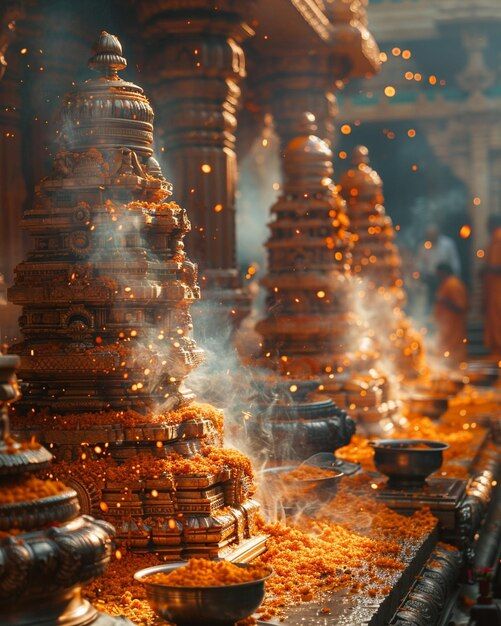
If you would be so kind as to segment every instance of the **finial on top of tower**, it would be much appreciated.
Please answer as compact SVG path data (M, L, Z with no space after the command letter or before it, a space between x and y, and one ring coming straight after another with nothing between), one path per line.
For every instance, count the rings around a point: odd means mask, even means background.
M101 72L102 75L109 77L117 76L117 71L125 69L127 65L127 61L122 55L122 47L118 38L114 35L110 34L103 30L95 43L94 42L93 49L94 55L89 59L88 66L92 69Z
M316 119L314 114L310 112L304 112L301 116L299 123L299 129L302 135L311 135L315 134L318 128L316 123Z
M351 157L352 164L357 166L361 164L369 164L369 151L367 147L362 145L358 145L353 149Z

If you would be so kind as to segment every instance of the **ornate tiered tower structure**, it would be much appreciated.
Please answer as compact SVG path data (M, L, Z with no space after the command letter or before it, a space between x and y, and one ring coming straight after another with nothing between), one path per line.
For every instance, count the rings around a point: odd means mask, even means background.
M191 227L185 211L169 198L171 189L153 155L153 111L142 89L117 75L126 65L119 39L103 31L88 65L100 75L85 82L63 101L60 136L62 148L56 156L52 173L37 186L35 205L26 213L24 224L34 243L27 260L19 265L9 298L24 308L20 323L25 340L15 348L21 354L21 374L27 386L17 425L35 432L53 446L60 463L53 471L65 475L79 494L83 509L115 521L118 539L135 548L161 550L175 559L192 554L219 555L239 554L242 559L262 546L263 541L252 536L257 504L249 498L253 490L250 462L238 453L222 450L222 416L212 407L188 404L193 397L182 383L203 356L191 336L190 306L199 296L196 266L185 256L183 238Z
M354 321L349 309L350 288L351 238L345 203L335 191L332 181L332 152L326 143L314 135L316 128L314 116L306 114L303 119L302 133L290 141L285 150L284 161L284 192L270 210L275 219L269 223L271 234L266 246L268 251L268 273L261 283L267 288L267 317L257 324L257 330L263 337L263 353L278 358L282 373L302 377L318 376L319 372L335 371L337 367L347 367L354 344L350 328Z
M350 228L354 236L352 272L359 275L368 281L371 288L376 289L381 288L390 291L394 300L404 300L403 283L401 276L401 260L395 241L395 234L391 218L385 213L381 177L370 167L368 149L364 146L356 146L352 153L352 167L342 177L340 183L340 191L347 203L349 212Z
M351 230L354 238L352 272L363 280L362 289L365 293L364 299L367 303L366 309L373 327L377 329L377 334L382 354L389 362L391 370L402 378L411 379L424 373L425 367L422 341L420 335L400 308L406 303L401 270L402 261L395 241L395 233L391 218L385 214L382 179L370 166L368 149L364 146L356 146L352 154L352 167L342 177L340 183L340 191L347 204Z
M50 464L51 454L34 441L18 443L9 433L8 405L19 398L19 392L15 371L20 359L14 356L0 356L0 564L0 609L3 626L25 625L29 626L69 624L76 626L132 626L131 622L123 618L113 618L100 613L81 597L81 586L103 573L111 557L113 528L105 522L95 520L88 516L79 516L79 506L76 492L57 481L40 479L35 475Z
M384 417L382 392L377 375L371 369L376 357L369 331L354 309L355 285L350 273L352 238L344 200L338 195L332 180L332 152L326 143L313 134L316 130L315 119L311 114L304 114L302 133L287 144L284 156L284 192L270 211L276 216L270 223L270 237L267 243L268 255L268 273L262 281L267 290L267 317L257 324L257 330L262 336L262 360L289 378L295 388L294 379L320 379L320 390L326 393L343 409L348 409L356 416L376 421ZM324 436L323 449L334 448Z
M118 41L109 35L102 36L89 65L100 74L64 99L60 135L62 149L55 157L53 172L36 187L34 206L25 213L24 226L34 242L27 260L17 266L14 286L9 290L10 301L23 307L20 326L26 341L16 347L22 358L21 377L30 383L24 403L49 406L55 411L131 408L144 411L153 403L165 402L168 409L177 405L184 397L179 384L202 357L190 336L191 326L189 307L199 296L195 266L184 256L182 239L190 227L185 211L169 199L172 186L166 182L153 155L153 111L141 88L120 78L116 72L126 67Z

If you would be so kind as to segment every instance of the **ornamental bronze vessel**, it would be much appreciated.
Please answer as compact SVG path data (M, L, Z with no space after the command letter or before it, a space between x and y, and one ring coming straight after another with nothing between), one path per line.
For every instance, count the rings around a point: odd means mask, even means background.
M19 364L18 356L2 356L0 358L0 613L2 626L133 626L127 619L108 616L99 612L81 596L81 587L103 573L111 557L114 532L111 525L86 515L81 516L76 492L62 485L59 493L35 498L30 477L48 467L52 457L48 451L33 441L20 443L11 436L9 429L9 404L20 397L15 371ZM14 490L27 491L26 499L14 496Z

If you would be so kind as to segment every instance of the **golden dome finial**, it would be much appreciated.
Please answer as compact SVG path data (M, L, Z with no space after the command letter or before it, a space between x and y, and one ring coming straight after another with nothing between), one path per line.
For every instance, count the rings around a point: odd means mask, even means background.
M122 55L122 47L118 38L114 35L110 34L103 30L93 46L94 55L88 60L88 66L92 69L101 72L101 74L108 77L112 77L117 75L117 71L124 70L127 66L127 61Z
M315 115L306 111L300 117L298 121L299 134L288 143L284 152L284 189L286 193L295 194L325 192L332 182L332 152L328 144L316 135Z

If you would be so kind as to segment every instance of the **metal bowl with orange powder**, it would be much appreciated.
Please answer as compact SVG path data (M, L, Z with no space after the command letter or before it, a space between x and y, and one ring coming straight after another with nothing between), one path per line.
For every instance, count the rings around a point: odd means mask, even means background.
M443 462L443 451L449 448L448 444L443 442L423 439L388 439L369 442L374 449L374 464L379 471L389 477L391 485L395 487L419 487L423 485L427 477L441 467Z
M272 573L272 569L259 565L232 563L225 561L213 561L201 558L194 558L189 561L167 564L146 568L136 572L134 578L145 585L148 601L153 610L163 619L174 622L178 626L187 626L195 624L202 626L232 626L236 622L252 615L262 603L265 593L265 581Z

